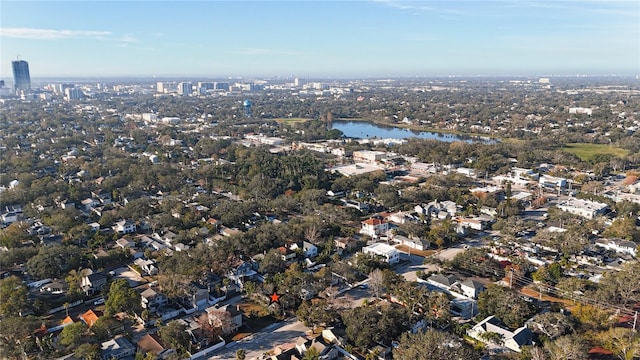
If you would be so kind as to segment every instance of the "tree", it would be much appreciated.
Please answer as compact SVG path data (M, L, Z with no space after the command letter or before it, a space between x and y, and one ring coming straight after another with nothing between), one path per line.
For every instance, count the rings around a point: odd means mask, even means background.
M339 315L337 311L329 304L327 300L314 298L309 301L303 301L296 312L297 317L304 322L305 326L311 327L331 325L337 322Z
M17 276L11 276L7 278L0 280L0 314L7 316L19 316L21 311L26 309L29 303L28 300L28 289Z
M119 312L126 312L129 314L138 313L141 309L140 295L135 290L129 287L127 280L123 279L116 279L110 285L105 306L105 315L109 317Z
M14 222L4 229L0 230L0 245L5 246L9 249L19 247L23 241L29 239L30 237L27 231L30 225L26 222Z
M237 350L236 351L236 360L245 360L246 356L246 350L244 349L239 349Z
M112 317L106 316L100 316L91 328L91 330L97 339L102 341L107 340L115 335L114 331L123 326L121 322Z
M101 356L101 350L99 344L93 344L85 343L78 346L74 352L74 355L79 358L86 360L100 360Z
M381 294L384 290L384 275L381 269L374 269L369 275L368 285L370 289L373 293L376 298L379 298Z
M27 262L27 269L29 273L37 279L52 278L59 278L64 276L69 270L79 268L82 260L82 252L77 246L71 246L55 245L41 247L38 253Z
M553 341L549 341L544 344L544 347L551 360L585 360L589 358L587 350L588 348L583 339L578 336L568 335L559 338Z
M480 317L483 318L494 315L502 321L506 325L512 328L517 328L522 326L526 320L532 316L535 312L531 304L523 300L515 291L496 285L489 285L486 290L480 293L478 300L478 308L480 312Z
M598 338L602 341L604 348L613 352L620 360L631 360L640 357L640 334L630 329L617 327L616 328L612 328L605 332L599 334Z
M274 274L282 271L286 268L286 264L282 258L282 256L277 249L270 249L261 261L260 264L260 271L266 273Z
M640 241L640 229L636 225L636 219L635 217L623 215L624 216L616 218L610 226L606 230L603 235L610 237L615 237L627 240L636 241Z
M346 327L346 334L351 343L360 348L365 349L377 342L383 342L387 343L396 338L405 330L408 322L408 313L406 308L397 306L390 305L385 307L363 306L342 313L342 320Z
M431 360L451 359L456 360L471 359L480 358L480 354L462 340L451 334L430 329L425 332L420 332L415 334L405 333L401 336L398 346L393 353L394 359Z
M79 345L81 340L87 329L87 328L84 322L75 322L75 323L65 326L59 336L59 342L60 344L74 348Z
M40 326L41 322L40 320L32 316L26 317L6 317L0 320L0 357L5 358L18 359L22 359L24 354L30 345L33 345L34 340L33 335L34 331Z
M304 354L302 360L319 360L320 356L319 352L318 351L315 347L310 347Z
M630 302L640 301L640 263L636 262L627 262L622 267L620 271L612 271L604 273L602 280L599 284L597 294L601 299L626 306Z
M186 325L183 324L175 320L171 321L165 326L159 329L159 333L161 338L164 343L170 347L175 348L179 353L184 354L190 350L191 339L189 335L186 331Z
M547 312L545 313L537 314L532 318L528 324L528 327L534 332L546 336L549 340L553 340L559 337L573 332L575 327L575 321L570 316L556 312Z

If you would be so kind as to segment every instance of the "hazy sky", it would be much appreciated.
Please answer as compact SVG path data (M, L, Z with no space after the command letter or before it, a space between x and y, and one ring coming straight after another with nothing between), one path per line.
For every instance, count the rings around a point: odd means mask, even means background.
M275 76L325 77L471 75L640 74L640 0L554 1L402 1L398 0L346 1L114 1L1 1L0 5L0 75L4 78L11 77L11 62L17 55L30 62L31 77L58 76Z

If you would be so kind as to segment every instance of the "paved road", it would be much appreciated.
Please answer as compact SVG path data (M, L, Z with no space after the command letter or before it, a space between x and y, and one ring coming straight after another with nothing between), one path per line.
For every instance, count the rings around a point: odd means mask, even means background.
M406 281L415 281L417 278L416 272L419 271L427 272L434 271L438 271L438 266L430 264L423 265L424 257L413 254L409 255L409 254L401 251L401 258L408 261L402 263L394 267L393 269L396 273L404 276Z
M292 342L299 336L304 336L306 332L311 331L303 323L293 318L282 323L272 325L272 328L268 328L264 329L238 341L234 344L228 344L229 348L224 348L213 354L208 357L209 360L235 359L237 349L246 349L246 360L256 359L266 352L272 349L276 346Z

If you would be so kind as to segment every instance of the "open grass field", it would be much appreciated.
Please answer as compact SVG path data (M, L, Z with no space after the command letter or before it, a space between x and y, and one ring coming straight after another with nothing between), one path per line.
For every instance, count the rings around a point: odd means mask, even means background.
M608 145L602 144L578 143L571 143L566 145L563 149L565 151L573 154L577 156L584 161L588 161L592 159L599 154L609 154L613 155L617 157L622 157L627 155L628 151L624 149Z
M275 121L282 124L283 123L299 123L308 121L313 119L301 118L276 118Z

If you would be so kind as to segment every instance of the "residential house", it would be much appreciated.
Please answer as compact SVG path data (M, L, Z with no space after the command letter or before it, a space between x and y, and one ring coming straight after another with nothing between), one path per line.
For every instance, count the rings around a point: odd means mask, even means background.
M228 278L243 288L245 279L255 279L258 275L257 271L260 265L255 261L251 260L252 261L240 261L237 265L232 267L227 274ZM218 284L220 280L218 277Z
M638 244L632 241L625 240L619 239L598 239L595 243L595 245L606 249L614 251L621 254L627 254L636 257L637 255Z
M116 360L124 358L130 356L134 356L136 352L136 347L128 340L124 337L119 337L106 341L101 344L102 354L101 358L104 360Z
M81 287L86 295L90 295L100 292L107 282L107 276L101 273L93 273L82 277L81 282Z
M196 283L192 283L186 288L187 293L183 298L183 302L188 306L198 311L203 310L208 306L209 296L209 290L208 288Z
M309 258L313 258L317 256L318 254L318 247L313 244L307 241L303 241L303 250L305 257Z
M101 203L97 200L92 198L87 198L83 200L81 200L81 202L82 208L87 211L91 211L94 207L100 206Z
M142 354L150 353L154 354L157 359L161 360L165 360L169 358L174 357L176 353L175 349L170 348L166 348L157 333L143 335L137 343L137 348Z
M358 201L350 199L341 199L341 201L344 205L344 206L353 208L363 212L367 212L370 207L370 204L365 201Z
M292 250L283 246L277 248L277 250L281 255L282 259L287 262L292 261L296 258L296 253Z
M467 334L471 337L482 342L487 343L488 341L483 334L488 333L495 333L501 335L502 341L501 339L502 346L514 351L518 352L522 351L523 346L532 345L532 333L527 327L521 327L513 331L511 331L505 327L503 327L498 319L493 316L489 316L467 331Z
M459 217L456 220L461 227L468 228L479 231L485 230L490 222L490 219L482 217L466 218Z
M118 233L121 234L136 233L137 229L135 221L127 219L128 220L121 220L115 223L113 227L113 230Z
M397 211L399 212L392 213L387 216L386 219L387 220L396 224L403 224L414 221L416 220L414 216L411 216L409 212L403 211Z
M289 248L292 250L301 249L302 252L305 258L313 258L317 256L318 254L318 247L313 244L307 241L303 241L302 247L301 247L296 243L295 243Z
M242 326L242 313L237 306L235 307L228 304L222 307L210 307L205 310L208 316L209 323L213 326L220 329L226 335L236 333L238 329Z
M83 321L87 326L87 327L91 328L99 318L99 315L91 309L90 309L86 311L86 312L79 316L81 321Z
M387 221L382 219L374 218L370 218L361 222L361 226L360 233L371 237L376 238L382 235L386 234L389 229L389 225Z
M424 240L417 238L411 238L404 236L400 235L396 235L393 237L393 241L402 245L404 245L412 249L421 251L426 250L430 246L430 242L428 240Z
M306 353L312 348L316 351L318 355L318 359L323 360L330 360L338 358L339 354L338 350L334 346L330 344L326 344L322 342L323 338L321 337L317 337L312 339L308 339L304 337L299 337L295 339L295 349L302 359Z
M3 225L7 225L7 226L18 221L20 217L18 213L10 211L6 212L5 212L0 215L0 221L1 219Z
M477 299L479 294L485 289L484 284L477 281L471 279L467 279L460 283L460 289L463 295L473 299Z
M135 242L123 237L123 238L118 239L116 242L116 246L117 246L125 250L130 248L135 247Z
M243 231L237 228L234 228L222 227L220 231L221 235L228 237L232 236L237 235L243 234Z
M157 311L161 307L168 305L168 299L164 294L157 292L153 288L149 288L144 290L141 294L141 304L144 309L148 309L153 312Z
M112 197L110 193L103 191L99 191L97 192L93 192L91 193L93 198L98 200L101 204L105 205L113 203L112 202Z
M338 254L341 255L345 252L349 252L354 250L357 246L357 242L356 240L352 238L341 237L339 238L334 239L334 241Z
M457 276L453 275L437 274L433 274L427 279L427 283L432 285L446 291L444 292L449 292L452 288L458 281Z
M384 243L377 243L367 246L362 249L363 253L367 254L371 254L379 256L383 258L390 264L397 264L400 260L400 253L393 247Z
M99 223L97 222L91 222L93 223L89 223L88 225L91 229L92 232L96 232L100 231L100 227L101 227Z
M56 295L61 294L65 294L68 289L68 284L63 280L55 280L49 283L48 283L40 288L40 291Z
M138 266L143 273L140 275L150 275L152 276L157 274L158 272L158 268L154 265L156 264L154 260L149 260L141 258L138 258L134 260L134 265Z

